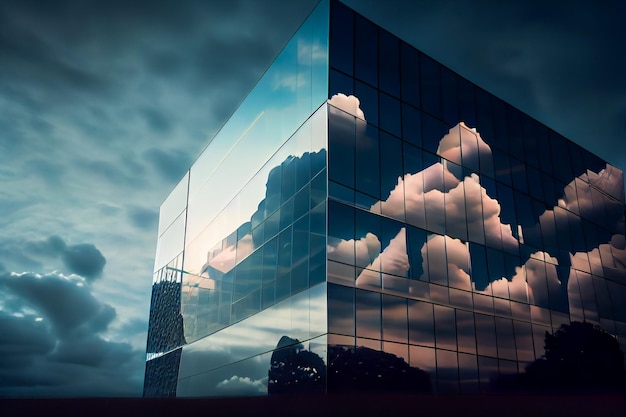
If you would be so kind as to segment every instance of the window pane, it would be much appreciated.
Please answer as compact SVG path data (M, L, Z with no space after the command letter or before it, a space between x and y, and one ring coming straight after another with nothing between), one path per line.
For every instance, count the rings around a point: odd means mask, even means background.
M338 2L332 2L331 7L332 7L331 14L332 19L330 27L330 65L352 76L353 72L354 44L354 12Z
M381 129L383 129L397 137L402 136L401 123L401 112L400 101L386 94L382 93L379 96L379 118L380 116L379 124Z
M364 114L365 119L370 125L379 126L379 120L378 115L379 111L378 96L378 91L365 83L355 80L355 96L360 100L360 107Z
M379 151L379 145L378 130L374 127L369 125L361 120L357 119L356 156L356 176L355 180L356 186L356 190L374 197L380 199L380 179L379 164L377 163Z
M355 161L355 117L344 112L329 105L329 179L354 189Z
M443 120L452 127L461 121L459 113L459 105L457 93L457 76L450 70L442 66L441 71L441 90L443 113Z
M434 328L433 305L429 303L413 300L408 300L409 334L409 343L414 344L433 347L435 346L434 333Z
M422 109L427 112L436 117L441 117L441 96L440 65L432 59L424 54L420 54L420 81L422 104Z
M496 339L495 324L493 316L489 316L481 314L475 314L476 334L478 355L497 357L497 346Z
M435 328L436 336L436 347L440 349L457 350L456 335L456 323L454 309L443 306L435 305L434 308Z
M355 29L355 76L373 86L378 86L378 27L361 16L356 16Z
M403 343L408 343L408 332L407 309L407 299L383 294L382 297L383 306L382 310L383 330L383 339Z
M402 100L418 108L420 107L419 74L419 54L416 49L404 42L401 42L401 78Z
M475 330L474 315L471 311L458 310L456 311L458 346L458 350L461 352L472 353L476 353L476 343Z
M356 336L361 337L381 340L381 295L382 294L364 290L356 289Z
M421 113L415 108L407 104L402 103L402 136L403 140L407 141L417 146L422 147L422 138ZM418 172L416 171L407 171L410 172Z
M457 353L444 350L436 349L437 367L437 388L438 392L458 392L458 378L459 380L458 370Z
M390 94L395 97L400 97L400 65L399 58L400 54L399 49L399 40L398 38L383 30L381 30L379 35L380 47L380 56L379 61L380 75L379 79L380 83L380 89Z
M354 294L354 288L346 287L332 284L328 284L328 328L329 332L334 333L354 336L355 332L354 309L355 305Z

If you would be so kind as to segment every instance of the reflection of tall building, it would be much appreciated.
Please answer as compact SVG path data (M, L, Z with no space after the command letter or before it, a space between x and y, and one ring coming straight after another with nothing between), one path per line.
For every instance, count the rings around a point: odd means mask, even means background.
M616 337L626 351L626 247L622 172L466 80L339 3L322 1L161 206L145 390L148 394L188 396L267 395L269 384L275 392L302 392L294 383L328 392L338 389L431 389L437 392L482 392L498 389L498 381L509 380L543 355L545 334L573 321L590 321ZM397 383L379 384L382 376Z

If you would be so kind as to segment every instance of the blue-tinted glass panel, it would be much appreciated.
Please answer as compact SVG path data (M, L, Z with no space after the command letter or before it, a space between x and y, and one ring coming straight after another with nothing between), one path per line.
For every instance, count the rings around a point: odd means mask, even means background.
M417 109L407 104L403 103L402 106L402 139L420 147L422 146L422 137L421 114ZM407 171L410 172L418 172L416 171Z
M382 93L379 96L379 118L380 116L379 124L380 128L392 134L397 137L400 137L402 133L401 126L401 112L400 101L386 94Z
M539 162L538 155L540 150L538 141L537 140L537 123L528 116L522 116L522 129L524 153L526 159L526 163L535 167L539 167Z
M457 92L457 76L450 70L442 66L441 71L441 87L442 111L443 119L448 125L453 126L462 120L459 113L459 102Z
M329 237L346 240L354 239L354 210L353 208L343 204L332 201L328 201L328 231Z
M379 88L389 94L395 97L400 97L400 46L398 38L383 30L379 31L379 43L380 47L379 60Z
M420 78L421 100L422 110L436 117L442 117L441 88L440 65L431 58L423 54L420 54Z
M285 274L289 273L292 265L291 261L292 245L292 227L288 227L279 234L278 241L278 267L277 274L278 278Z
M327 195L326 182L326 173L327 172L323 171L319 174L311 181L310 208L314 208L319 204L325 199Z
M375 126L378 126L378 90L360 81L356 80L354 84L354 95L360 100L360 107L363 112L368 123Z
M294 218L294 198L290 198L285 204L283 204L280 210L279 227L280 231L286 227L293 222Z
M381 181L380 179L381 191L380 195L382 199L386 199L390 192L395 188L398 183L398 178L403 176L402 161L402 145L401 140L381 131L380 134L380 171Z
M423 113L422 116L422 142L424 149L434 154L436 153L441 139L449 132L449 126L437 119L430 116L430 115Z
M526 166L526 171L528 182L528 188L530 195L534 198L538 200L542 200L546 197L543 189L542 176L541 172L536 168L530 166Z
M328 165L329 175L329 179L354 189L355 165L355 141L356 135L355 122L356 118L332 106L329 106L329 160Z
M234 302L232 312L232 321L238 321L252 315L261 309L261 295L260 291L256 291L256 292Z
M512 184L511 171L511 163L507 154L496 149L493 152L493 157L495 173L496 179L501 182L509 186L513 185Z
M517 159L512 157L510 160L510 164L513 183L513 187L518 190L524 193L528 194L528 185L526 175L526 168L525 164L521 161Z
M378 86L378 27L369 21L362 17L357 15L355 23L355 77L373 86Z
M309 238L310 253L309 266L309 285L311 286L326 281L326 239L325 235L317 235L312 233Z
M490 145L495 139L495 134L493 125L492 100L490 94L481 89L482 88L475 87L474 92L475 92L476 108L476 127L485 141Z
M493 114L493 119L494 136L493 147L506 153L510 152L510 148L508 139L506 119L506 109L505 104L502 100L492 97L491 101ZM494 155L494 159L497 160L497 159Z
M353 74L354 45L354 12L339 2L331 2L330 44L330 65L350 75Z
M418 108L420 107L420 89L419 84L420 80L419 71L419 54L416 49L404 42L401 42L400 50L401 56L401 92L402 100Z
M470 127L476 127L476 109L474 95L474 86L468 81L460 77L459 77L457 82L458 92L459 106L460 120Z
M329 97L333 98L332 97L336 94L342 93L347 96L354 95L354 78L351 77L343 73L333 69L331 69L329 75Z
M378 130L357 118L356 155L356 176L355 180L356 186L356 190L379 199L380 195L380 177L379 166L376 162L378 158L379 150L379 143Z
M335 200L351 205L353 205L355 201L355 193L354 189L341 185L332 181L328 181L328 189L329 197Z
M476 289L480 291L485 289L489 282L489 273L487 267L487 260L485 247L481 245L473 244L470 245L471 269L471 279Z
M295 222L293 228L292 271L291 292L295 293L308 287L308 279L309 267L308 263L309 259L309 216L305 216Z
M403 149L403 156L404 172L411 174L416 174L424 169L423 158L423 154L421 149L417 147L411 145L405 142L402 143Z
M556 178L565 183L570 182L574 177L572 169L571 160L569 153L566 139L554 132L549 132L550 139L551 151L553 171Z
M509 141L510 149L510 153L519 158L524 159L523 137L522 138L520 113L516 109L509 105L506 105L506 118L507 134Z
M310 204L310 185L308 184L302 188L296 195L294 199L293 207L294 211L293 216L294 220L299 218L308 212Z
M377 245L382 245L381 222L381 217L366 211L359 210L355 210L355 239L359 242L356 249L356 265L361 268L365 268L372 263L384 246L377 250L365 244L366 239L373 244L375 239Z

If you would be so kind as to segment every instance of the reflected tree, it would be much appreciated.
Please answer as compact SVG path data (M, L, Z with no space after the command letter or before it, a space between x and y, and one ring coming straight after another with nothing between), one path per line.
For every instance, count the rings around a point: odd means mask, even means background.
M324 393L325 389L326 371L326 366L322 358L318 355L305 349L297 339L293 339L287 336L282 336L278 343L277 348L272 354L270 368L268 372L268 395L285 394L305 394Z
M379 351L365 347L341 346L329 346L328 355L329 368L328 391L334 393L355 391L390 392L403 392L410 393L431 391L431 385L429 375L418 368L412 367L402 359L390 353Z
M626 374L624 368L624 356L616 339L600 327L587 322L573 322L569 325L564 324L552 335L546 332L545 339L545 351L544 356L527 366L524 377L528 387L547 388L600 388L624 386L626 381Z
M186 344L183 328L183 318L180 311L181 307L180 295L181 289L181 283L174 281L164 280L153 284L152 290L151 303L147 341L147 353L160 353L168 351Z
M176 395L178 373L182 349L180 348L161 356L153 359L146 362L146 366L144 378L144 387L143 396L147 398L175 397Z

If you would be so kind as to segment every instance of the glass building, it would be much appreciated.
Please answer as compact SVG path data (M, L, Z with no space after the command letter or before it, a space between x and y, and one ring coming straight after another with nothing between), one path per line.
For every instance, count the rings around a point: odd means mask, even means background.
M366 391L419 392L491 392L519 386L546 354L547 335L581 326L609 336L608 344L626 350L626 250L623 172L477 86L341 4L324 0L318 5L161 206L147 348L145 396L184 396L272 395L281 393ZM618 355L619 369L623 370L623 355Z

